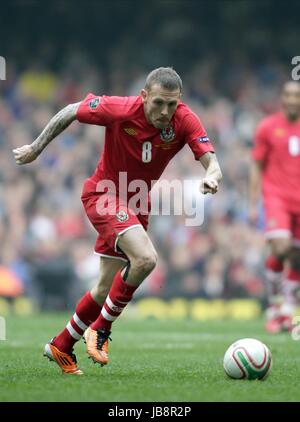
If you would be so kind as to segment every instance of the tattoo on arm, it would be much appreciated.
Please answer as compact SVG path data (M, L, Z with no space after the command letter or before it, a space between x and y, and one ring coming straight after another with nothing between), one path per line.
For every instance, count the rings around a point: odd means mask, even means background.
M37 139L33 142L32 146L36 149L36 151L40 153L51 141L68 127L76 118L76 113L79 106L81 102L78 103L70 104L57 113L49 122Z

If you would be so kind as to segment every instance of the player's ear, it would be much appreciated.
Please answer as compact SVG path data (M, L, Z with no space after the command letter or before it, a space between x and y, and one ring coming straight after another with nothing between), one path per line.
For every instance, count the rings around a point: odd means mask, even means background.
M142 89L140 94L142 98L142 101L145 102L147 98L148 94L146 90L144 89Z

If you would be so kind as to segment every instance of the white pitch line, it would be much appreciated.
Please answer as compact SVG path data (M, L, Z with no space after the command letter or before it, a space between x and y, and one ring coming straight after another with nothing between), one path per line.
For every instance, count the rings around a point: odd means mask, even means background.
M190 342L194 342L206 340L214 342L221 341L232 341L243 338L257 338L263 341L279 343L283 343L289 341L295 341L290 337L292 336L284 335L275 336L271 335L260 335L238 332L240 333L219 334L221 333L197 333L193 334L189 333L154 333L143 333L143 337L150 338L154 340L157 339L172 340L176 341L184 339L186 342L187 338ZM136 337L137 333L122 331L121 336Z
M150 343L148 344L142 344L137 347L137 348L142 349L172 349L176 350L185 349L192 349L194 345L193 344L169 343L157 345L157 344Z

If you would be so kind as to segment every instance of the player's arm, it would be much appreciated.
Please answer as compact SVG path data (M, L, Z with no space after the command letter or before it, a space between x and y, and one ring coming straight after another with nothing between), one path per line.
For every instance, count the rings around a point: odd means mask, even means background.
M222 178L222 173L215 153L211 152L207 152L199 158L199 160L206 171L205 176L202 180L201 190L203 194L210 193L214 194L218 191L219 183Z
M256 224L258 218L258 214L257 205L260 198L261 184L261 179L263 170L265 165L268 158L269 150L269 145L268 141L269 137L269 124L268 120L264 119L257 127L255 133L254 140L254 144L252 150L252 159L250 167L249 180L248 194L249 202L249 206L248 215L250 223Z
M250 222L254 224L257 220L258 216L257 205L260 197L261 185L261 177L263 166L263 162L258 160L252 160L250 168L249 183L249 218Z
M13 151L15 158L17 164L26 164L31 162L35 160L52 140L56 137L68 127L76 118L78 108L81 102L78 102L67 106L57 113L49 122L42 132L38 137L32 144L23 146L15 149Z
M218 191L219 183L222 178L222 173L215 153L214 152L214 148L198 116L190 110L190 111L184 118L183 125L184 137L189 146L194 154L195 159L200 162L206 171L205 176L201 183L200 190L203 194L210 193L214 194Z

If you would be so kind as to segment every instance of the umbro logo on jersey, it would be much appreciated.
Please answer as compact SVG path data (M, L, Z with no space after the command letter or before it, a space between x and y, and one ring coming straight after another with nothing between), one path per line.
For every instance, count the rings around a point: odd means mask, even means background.
M274 132L275 136L280 136L278 137L283 136L287 133L286 132L284 128L276 128Z
M124 131L128 134L132 136L136 136L137 134L137 132L132 128L124 128Z
M91 109L96 109L100 103L100 98L98 97L96 98L95 98L90 101L89 102L88 104Z

